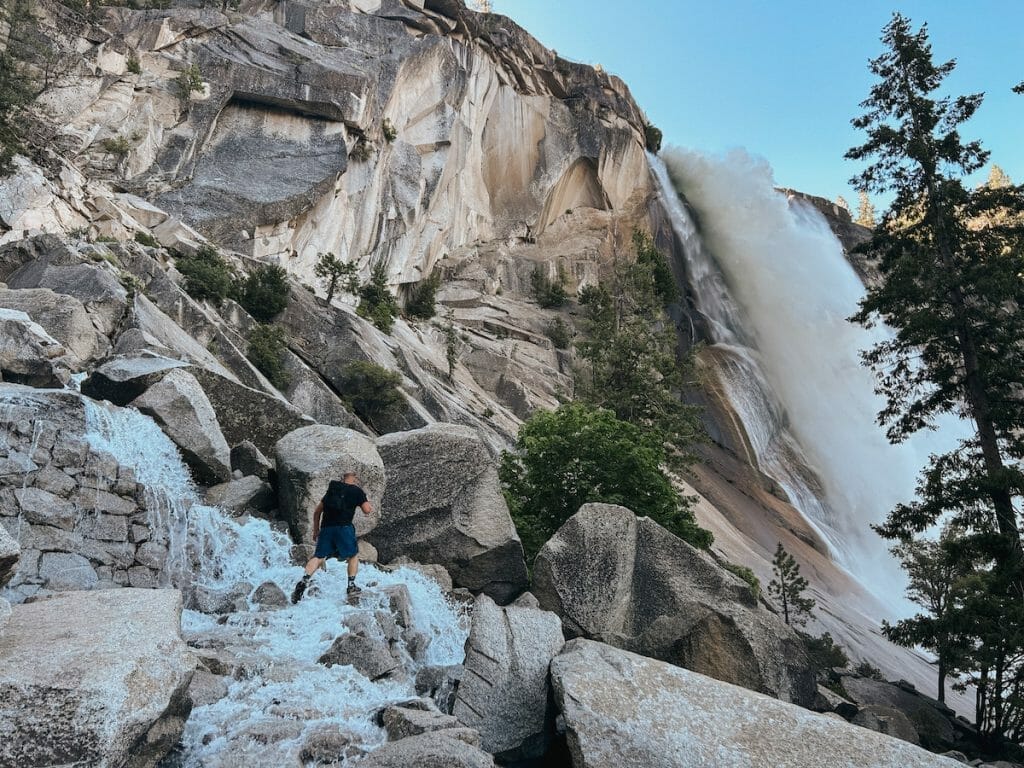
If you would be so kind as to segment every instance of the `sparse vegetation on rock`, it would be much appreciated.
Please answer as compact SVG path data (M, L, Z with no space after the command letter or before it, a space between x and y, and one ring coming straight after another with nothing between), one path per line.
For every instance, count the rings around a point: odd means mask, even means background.
M554 280L549 276L546 269L542 265L536 264L531 275L531 287L533 297L542 308L555 308L563 306L569 297L565 287L565 273L560 264L557 270L557 276Z
M402 378L399 374L369 361L353 361L346 366L341 377L341 395L360 418L372 425L378 426L386 419L395 415L404 404L404 397L398 388Z
M379 329L386 333L390 333L395 319L399 313L399 306L394 296L387 285L387 263L379 260L372 268L370 278L359 290L360 302L357 308L357 313L362 317L370 321Z
M235 275L230 266L215 247L207 244L198 249L197 253L176 257L175 266L185 278L184 288L189 295L198 300L208 300L217 305L230 296L234 287Z
M287 270L278 265L261 265L243 280L238 288L238 301L254 318L263 323L271 322L287 306L289 286Z
M247 357L267 378L277 389L282 390L287 388L290 383L290 378L285 367L283 356L286 349L286 335L284 330L281 326L270 324L260 324L249 334Z

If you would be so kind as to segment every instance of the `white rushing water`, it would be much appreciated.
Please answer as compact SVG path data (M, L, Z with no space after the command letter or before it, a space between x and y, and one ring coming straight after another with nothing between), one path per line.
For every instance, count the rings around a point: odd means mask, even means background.
M193 610L183 612L183 635L197 647L225 651L235 668L225 697L194 708L185 728L180 766L301 765L303 747L313 733L351 744L360 751L380 746L386 736L373 717L386 705L416 697L413 682L418 668L462 663L469 624L466 612L449 601L435 581L405 566L390 572L363 564L358 578L365 591L354 606L346 600L345 564L330 560L330 571L315 574L307 597L297 605L264 611L252 602L252 591L270 581L288 595L303 571L290 560L291 541L262 519L234 519L202 503L174 445L150 419L129 408L115 409L85 399L88 439L93 448L111 453L122 466L131 467L146 488L152 535L168 545L169 554L162 580L190 594L228 595L244 584L241 608L220 618ZM345 630L341 622L355 614L391 614L391 588L408 590L411 625L393 649L403 660L403 671L392 679L372 682L348 665L323 666L316 661ZM417 636L418 651L405 647L414 632Z
M893 605L893 578L902 583L897 566L869 525L882 520L890 509L913 498L917 476L931 452L947 450L960 438L961 428L951 419L937 432L920 434L901 445L891 446L875 419L884 402L874 391L874 375L861 364L859 354L886 336L886 328L865 329L848 321L865 291L823 216L806 201L787 198L776 190L768 162L737 149L722 158L676 149L664 153L665 164L651 158L678 235L683 242L698 311L707 319L722 383L749 436L760 468L779 482L802 513L825 536L836 560L878 596ZM678 195L682 194L697 214L701 232Z

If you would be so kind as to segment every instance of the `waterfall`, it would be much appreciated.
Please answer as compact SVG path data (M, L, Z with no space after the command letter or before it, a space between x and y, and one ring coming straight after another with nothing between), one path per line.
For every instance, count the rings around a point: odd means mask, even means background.
M407 566L389 572L363 563L359 574L365 589L356 606L348 604L344 564L330 561L330 572L314 574L309 598L275 610L260 610L251 598L256 588L269 581L288 594L303 572L291 559L291 541L264 519L232 519L216 508L203 505L176 448L151 419L130 408L116 409L84 398L88 441L94 449L112 454L122 467L130 467L146 489L146 504L154 537L168 545L168 558L161 579L187 593L241 594L242 608L218 617L192 610L183 611L183 635L196 648L225 649L237 664L222 699L194 707L182 737L183 753L175 759L182 768L245 765L299 765L310 760L300 757L306 737L317 732L351 745L353 756L383 744L386 734L373 718L384 706L417 697L413 678L422 667L462 664L469 627L467 612L448 600L437 583ZM372 682L348 665L323 666L316 661L345 630L343 621L354 614L391 616L390 587L409 591L410 631L417 635L415 653L403 634L392 647L403 660L403 670L396 678Z
M721 159L674 148L651 161L676 233L684 247L688 276L693 285L697 312L704 318L719 379L748 436L759 468L785 488L793 503L827 540L835 560L891 606L894 601L892 578L903 579L882 542L869 528L897 504L913 499L917 475L930 453L950 449L964 432L954 419L945 422L937 432L920 434L900 445L890 445L875 419L884 402L876 393L874 375L861 364L859 354L887 336L887 328L865 329L848 321L865 291L824 218L806 200L789 200L775 189L769 164L738 149ZM693 207L702 229L697 227L681 196Z

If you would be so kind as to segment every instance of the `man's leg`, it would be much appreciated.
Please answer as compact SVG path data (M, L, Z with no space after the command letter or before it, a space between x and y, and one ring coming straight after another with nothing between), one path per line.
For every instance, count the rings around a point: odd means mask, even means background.
M325 558L319 558L314 555L307 563L304 569L304 575L294 588L291 600L293 604L298 603L302 598L308 586L312 574L325 562Z
M356 576L358 572L359 563L359 559L358 555L354 555L348 559L347 571L348 573L348 583L347 592L351 594L360 592L361 591L355 582Z

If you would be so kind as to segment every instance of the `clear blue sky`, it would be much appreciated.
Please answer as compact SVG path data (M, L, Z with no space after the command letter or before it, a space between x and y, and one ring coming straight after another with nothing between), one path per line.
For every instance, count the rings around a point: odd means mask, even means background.
M881 52L880 32L896 9L918 24L928 22L935 61L957 58L958 67L946 81L949 94L985 91L985 104L961 132L967 138L980 138L992 157L1017 183L1024 182L1024 97L1009 90L1024 79L1024 0L919 0L904 2L813 0L636 0L493 0L494 11L511 17L546 45L568 58L602 66L625 81L653 124L662 129L667 143L718 153L738 145L767 158L775 170L776 184L831 198L842 193L855 208L856 196L846 182L861 166L842 158L848 148L860 142L862 135L849 125L873 82L866 63Z

